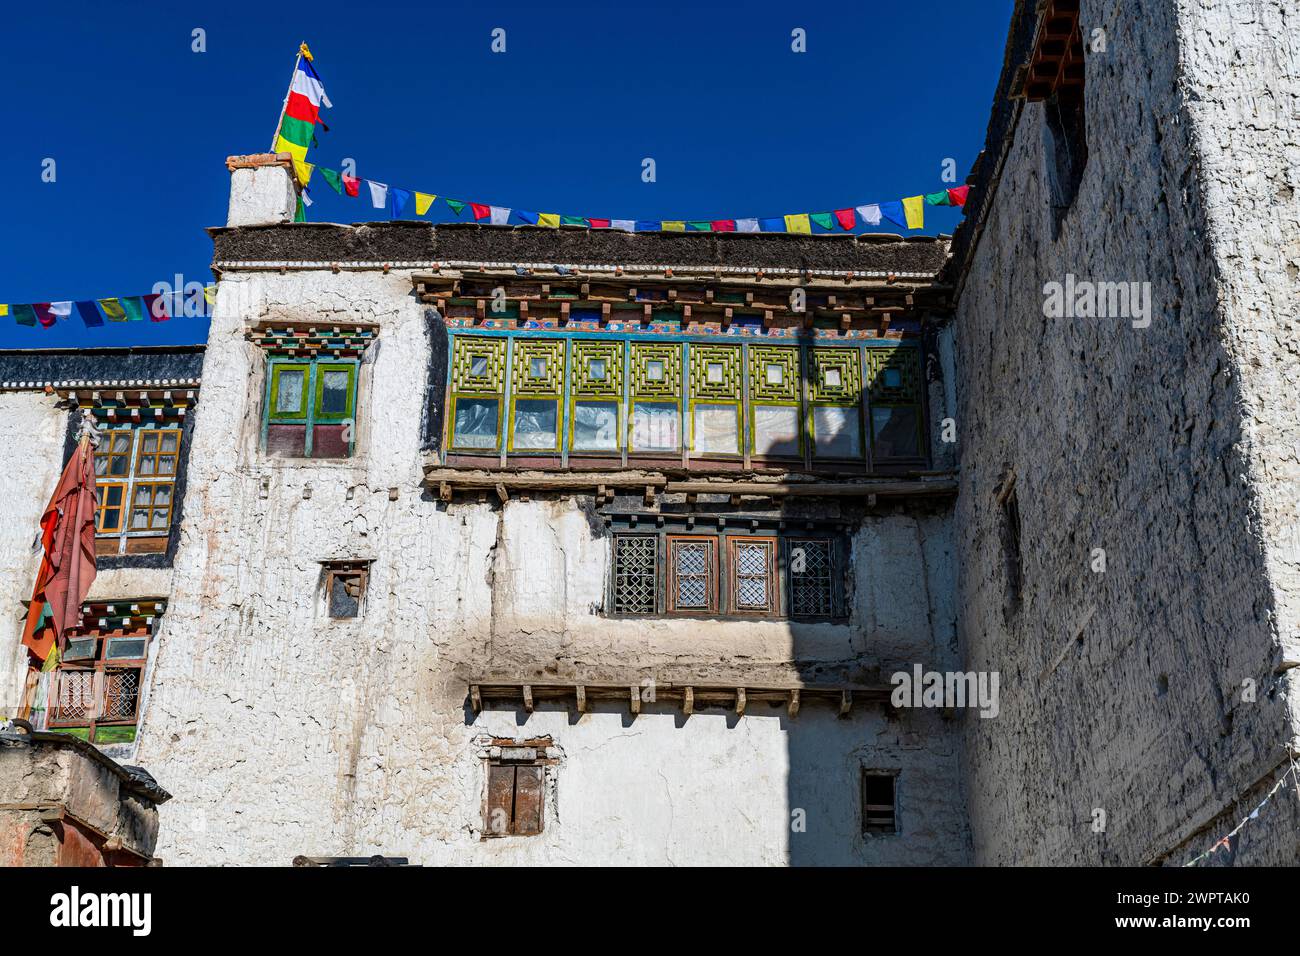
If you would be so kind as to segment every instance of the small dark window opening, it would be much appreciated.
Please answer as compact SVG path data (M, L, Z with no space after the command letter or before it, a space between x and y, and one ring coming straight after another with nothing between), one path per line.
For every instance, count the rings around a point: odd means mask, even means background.
M898 832L896 799L897 795L897 774L892 772L863 769L861 777L862 797L862 831L864 835L873 834L893 834Z
M1022 593L1023 571L1021 541L1021 521L1016 490L1013 486L1005 494L1002 500L1003 520L1003 545L1006 575L1006 594L1008 613L1012 612L1020 606Z
M1082 85L1060 88L1044 101L1045 116L1044 139L1046 162L1046 179L1050 196L1054 240L1059 238L1063 222L1074 202L1082 180L1088 157L1084 93Z
M368 581L368 569L365 564L346 564L326 565L325 572L325 593L327 610L329 617L338 619L357 618L360 614Z

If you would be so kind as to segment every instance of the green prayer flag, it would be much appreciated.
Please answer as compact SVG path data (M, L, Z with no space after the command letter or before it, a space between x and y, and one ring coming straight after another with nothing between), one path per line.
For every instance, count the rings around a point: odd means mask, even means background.
M458 217L467 204L461 201L450 199L444 199L445 203Z
M144 317L144 305L141 297L136 296L134 297L119 297L118 301L125 313L127 321L143 321Z
M301 194L297 198L294 218L294 222L306 222L304 203L302 201Z
M925 194L925 200L926 204L931 205L946 206L951 205L951 201L947 191L946 190L929 194Z
M586 218L580 217L561 215L561 225L566 225L587 226Z
M343 192L343 187L340 174L336 171L317 166L317 169L328 184L333 188L335 192L341 195Z
M286 114L282 120L280 135L290 142L300 146L308 146L312 140L314 124L291 117Z
M17 304L12 306L12 313L17 324L27 326L36 326L36 320L35 312L30 304Z
M109 321L126 321L126 313L117 298L106 298L98 300L99 304Z
M687 227L688 231L712 231L712 225L710 221L687 221Z
M829 230L834 228L834 219L832 213L814 213L809 216L812 222L825 229Z

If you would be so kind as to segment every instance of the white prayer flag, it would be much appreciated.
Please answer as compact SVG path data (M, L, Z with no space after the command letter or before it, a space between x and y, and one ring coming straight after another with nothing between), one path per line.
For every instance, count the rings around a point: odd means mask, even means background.
M615 219L611 221L611 229L629 232L635 231L635 220L627 220Z
M511 210L507 207L490 206L490 222L494 225L507 225Z
M857 214L865 224L872 225L879 225L881 222L881 211L878 204L871 204L856 207Z
M735 220L736 227L736 231L741 232L759 232L759 221L755 218L748 218L746 219L739 219Z
M373 207L377 209L385 209L387 204L387 196L388 186L385 184L367 180L368 185L371 193Z

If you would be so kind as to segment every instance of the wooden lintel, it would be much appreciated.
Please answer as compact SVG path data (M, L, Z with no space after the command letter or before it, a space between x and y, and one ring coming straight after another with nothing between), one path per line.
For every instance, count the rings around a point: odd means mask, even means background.
M694 710L694 688L688 685L684 688L682 708L685 715L690 716Z
M575 702L576 708L579 713L585 713L587 709L586 685L578 684L575 689Z
M738 716L743 716L746 708L746 689L743 687L737 687L735 697L735 711Z
M523 684L521 690L524 709L531 714L534 708L532 688L530 684Z

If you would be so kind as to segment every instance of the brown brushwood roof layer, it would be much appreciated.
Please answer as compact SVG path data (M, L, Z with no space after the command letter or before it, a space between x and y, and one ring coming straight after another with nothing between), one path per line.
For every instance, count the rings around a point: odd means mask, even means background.
M946 261L948 244L946 236L905 238L881 234L825 236L755 233L626 233L618 231L407 222L353 224L307 223L211 228L215 262L354 262L469 261L474 262L701 266L810 269L864 272L937 274Z

